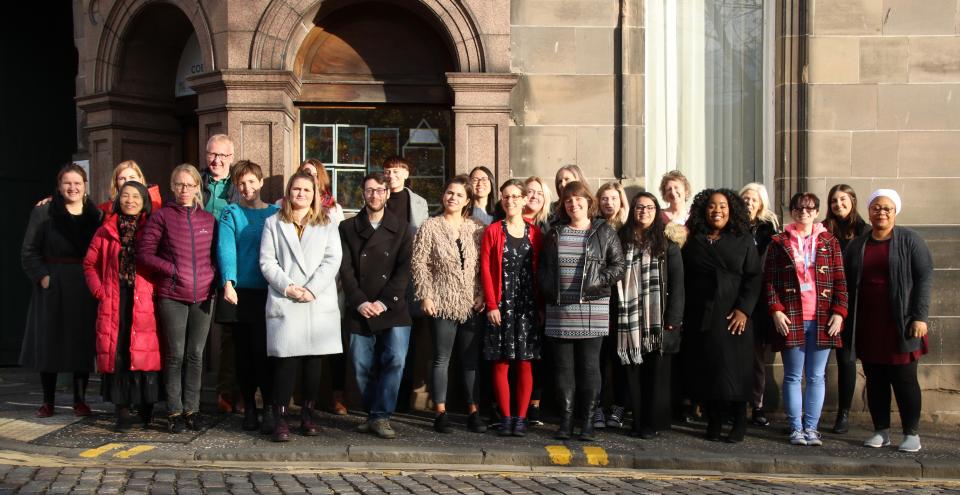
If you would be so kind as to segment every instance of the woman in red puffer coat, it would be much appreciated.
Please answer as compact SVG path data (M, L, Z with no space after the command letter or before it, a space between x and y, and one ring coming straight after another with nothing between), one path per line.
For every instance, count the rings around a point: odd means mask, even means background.
M154 308L154 287L142 265L137 266L135 250L136 242L152 206L147 188L137 181L127 181L121 187L114 201L113 212L96 232L85 257L83 265L87 284L99 304L96 326L96 363L98 372L102 374L102 393L105 401L113 402L117 410L117 431L128 431L132 425L131 407L136 406L145 428L150 424L153 406L159 396L159 373L161 361Z

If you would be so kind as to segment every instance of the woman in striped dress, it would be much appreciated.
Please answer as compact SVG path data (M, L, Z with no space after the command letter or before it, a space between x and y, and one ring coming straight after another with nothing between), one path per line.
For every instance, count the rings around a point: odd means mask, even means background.
M621 278L624 270L624 257L616 232L604 219L591 220L596 216L597 206L593 195L582 182L574 181L565 186L561 195L560 223L547 235L541 259L540 282L546 305L546 332L555 362L556 385L560 393L561 423L555 437L559 439L567 439L571 436L575 392L579 392L583 422L580 440L594 440L593 418L595 406L594 400L600 385L599 354L603 338L608 334L610 287Z

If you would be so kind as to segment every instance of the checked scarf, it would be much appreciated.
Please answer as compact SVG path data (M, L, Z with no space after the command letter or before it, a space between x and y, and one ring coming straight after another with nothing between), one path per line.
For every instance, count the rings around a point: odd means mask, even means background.
M618 282L619 300L617 353L624 365L642 363L642 354L660 349L662 340L662 318L660 276L660 265L658 259L650 256L649 246L639 250L636 246L630 245L625 254L626 270L623 280Z

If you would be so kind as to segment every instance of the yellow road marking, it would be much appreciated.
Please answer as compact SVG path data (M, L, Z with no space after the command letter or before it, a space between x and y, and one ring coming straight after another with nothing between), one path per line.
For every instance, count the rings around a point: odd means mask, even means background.
M139 454L145 452L155 449L155 447L150 445L138 445L127 450L117 453L113 455L114 458L127 459L131 457Z
M606 452L602 447L592 446L582 448L587 458L588 464L595 466L606 466L609 462L608 456Z
M562 465L566 465L570 464L572 457L572 453L566 446L560 445L547 445L545 448L553 464Z
M79 455L80 457L89 458L94 458L99 456L105 453L125 446L125 444L119 443L109 443L99 447L81 452Z

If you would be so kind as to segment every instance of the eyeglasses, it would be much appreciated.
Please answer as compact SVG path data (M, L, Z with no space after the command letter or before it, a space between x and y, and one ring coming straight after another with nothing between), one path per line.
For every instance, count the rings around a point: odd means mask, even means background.
M222 161L228 158L233 156L233 154L226 154L210 152L206 152L209 157L213 157L214 159L218 159Z
M818 209L814 207L796 207L791 210L791 211L799 213L805 211L808 213L815 213L819 210Z
M179 183L174 183L172 187L176 190L189 190L197 188L198 186L197 184Z
M471 184L490 183L489 178L485 177L474 178L470 179Z
M503 199L509 201L516 202L521 200L525 198L523 197L525 196L513 194L515 195L506 195L502 196Z
M879 214L884 213L882 214L888 215L892 214L896 212L896 207L886 207L877 205L869 208L870 212L875 214Z
M652 212L656 210L656 206L654 205L637 205L634 207L634 211L638 212L642 212L645 210L651 212Z
M378 196L382 196L386 193L387 189L385 188L367 188L365 189L364 190L364 194L368 196L372 196L374 195Z

